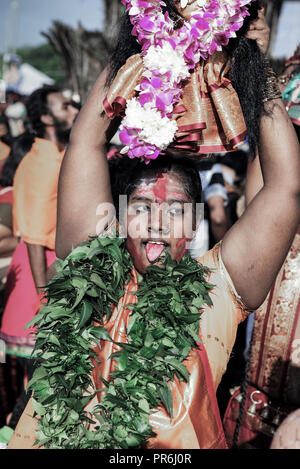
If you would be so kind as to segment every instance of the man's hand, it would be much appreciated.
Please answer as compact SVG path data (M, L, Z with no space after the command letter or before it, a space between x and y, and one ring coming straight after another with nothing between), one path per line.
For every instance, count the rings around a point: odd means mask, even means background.
M265 14L265 9L261 8L258 13L258 19L252 22L247 33L246 33L245 37L256 41L262 53L266 54L269 45L270 33L270 29L266 21Z

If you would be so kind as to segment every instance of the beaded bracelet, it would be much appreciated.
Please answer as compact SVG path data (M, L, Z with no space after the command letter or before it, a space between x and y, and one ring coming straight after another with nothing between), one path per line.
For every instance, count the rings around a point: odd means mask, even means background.
M267 77L266 86L263 92L263 102L265 102L276 99L281 99L282 97L281 91L279 89L277 78L274 72L271 67L268 66L267 73Z

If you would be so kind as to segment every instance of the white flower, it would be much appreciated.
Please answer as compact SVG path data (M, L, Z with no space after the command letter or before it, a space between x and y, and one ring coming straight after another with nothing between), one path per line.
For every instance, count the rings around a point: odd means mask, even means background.
M127 102L126 113L125 117L123 120L122 125L127 127L140 129L139 134L140 139L163 150L167 148L174 139L174 136L178 128L176 121L171 120L166 117L162 117L160 112L156 109L143 108L136 98L134 98Z
M129 15L134 16L134 15L138 15L140 13L140 9L136 6L133 6L129 11Z
M181 4L181 8L183 9L188 5L186 4L190 4L196 1L194 0L180 0ZM202 8L203 7L208 3L208 0L197 0L196 2L198 6Z
M209 2L206 0L197 0L197 4L199 7L203 7L207 5L206 4Z
M169 70L171 73L171 80L177 83L186 78L189 77L189 69L186 63L182 54L178 47L175 51L169 42L165 41L162 47L158 46L150 46L144 58L144 65L146 69L151 70L158 70L161 75L166 74Z

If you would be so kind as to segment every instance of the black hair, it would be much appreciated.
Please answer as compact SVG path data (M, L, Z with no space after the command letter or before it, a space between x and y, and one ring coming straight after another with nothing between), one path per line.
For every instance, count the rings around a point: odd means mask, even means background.
M263 111L263 101L262 97L266 82L267 76L267 72L264 57L256 43L256 41L245 38L244 35L247 31L251 22L258 18L258 11L261 3L257 0L247 7L250 14L245 20L243 26L237 33L237 38L230 40L227 48L228 54L231 61L231 75L232 83L239 97L247 128L250 151L254 156L259 144L259 121ZM119 70L130 56L141 52L141 47L138 43L135 36L131 36L132 25L128 14L124 14L120 21L118 37L115 48L111 56L108 76L106 84L108 87ZM182 18L175 5L174 0L164 0L166 5L163 11L168 11L172 19L180 26Z
M293 126L295 130L299 143L300 145L300 126L295 124L293 124Z
M195 162L190 158L183 156L175 156L168 153L160 155L157 159L151 161L147 165L138 158L131 159L126 156L109 161L112 196L117 213L119 212L119 196L122 195L130 196L138 186L145 178L150 179L156 179L158 173L171 172L179 174L187 196L194 204L202 202L202 189L200 176Z
M242 150L238 150L234 152L227 153L223 156L222 154L218 160L218 162L227 166L234 170L237 176L240 177L244 177L246 176L248 161L248 156L246 152Z
M26 105L30 131L36 136L42 138L44 137L45 130L45 126L41 120L41 117L50 113L47 100L49 95L53 93L58 93L59 89L55 87L51 86L46 86L33 92L28 99Z
M34 136L28 132L25 133L16 138L12 144L10 153L2 169L0 181L0 186L5 187L12 186L15 173L18 166L23 158L31 149L32 145L34 141Z
M231 71L231 78L233 86L238 94L246 125L247 129L250 154L254 157L259 147L260 137L260 117L265 114L263 100L263 96L266 86L268 71L268 67L263 54L257 45L256 41L248 39L244 36L253 20L257 19L260 6L259 2L255 0L248 8L250 16L245 19L243 26L238 33L238 37L229 43L228 52L232 62Z

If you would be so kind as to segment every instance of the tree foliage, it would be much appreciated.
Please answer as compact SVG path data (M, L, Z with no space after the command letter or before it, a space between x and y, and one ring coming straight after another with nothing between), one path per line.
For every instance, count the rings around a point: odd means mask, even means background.
M62 66L61 59L58 53L53 50L49 43L44 43L39 46L35 47L24 47L17 50L17 54L21 57L24 63L27 63L49 76L50 78L54 79L57 84L62 84L65 78L65 75Z
M52 27L47 31L42 33L48 40L53 49L60 57L67 82L74 92L80 95L83 101L85 99L91 87L108 62L108 58L114 45L113 40L118 22L123 8L120 0L103 0L103 4L105 12L105 19L102 31L87 31L80 23L77 28L73 28L59 21L54 21Z

